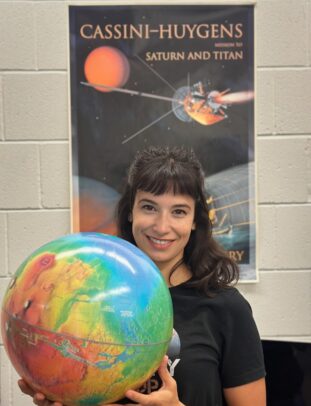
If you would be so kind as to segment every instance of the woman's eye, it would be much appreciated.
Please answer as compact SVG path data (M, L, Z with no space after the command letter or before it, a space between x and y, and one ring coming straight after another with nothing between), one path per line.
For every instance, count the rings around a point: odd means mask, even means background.
M188 213L184 210L182 209L176 209L175 211L174 209L174 214L177 216L184 216Z
M146 204L142 206L142 209L146 211L154 211L155 209L152 205Z

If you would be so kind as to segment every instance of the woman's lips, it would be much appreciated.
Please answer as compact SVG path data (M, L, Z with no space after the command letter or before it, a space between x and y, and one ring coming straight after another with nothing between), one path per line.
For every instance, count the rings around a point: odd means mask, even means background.
M157 249L166 249L171 246L174 240L162 239L154 238L156 237L147 236L147 238L152 247L156 248Z

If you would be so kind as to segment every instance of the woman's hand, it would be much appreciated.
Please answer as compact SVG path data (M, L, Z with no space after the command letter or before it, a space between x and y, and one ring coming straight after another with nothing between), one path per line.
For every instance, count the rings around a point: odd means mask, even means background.
M128 403L127 405L111 404L105 406L134 406L138 404L138 406L185 406L178 400L177 386L176 382L171 376L167 368L168 357L165 356L158 370L159 375L162 381L162 387L158 390L146 395L133 390L129 390L124 394L127 398L137 403Z
M44 394L40 393L36 393L22 378L18 382L19 387L23 393L32 397L33 398L33 402L35 405L42 406L65 406L61 404L63 403L57 402L52 402L45 398Z
M138 403L127 403L127 405L116 404L104 405L107 406L175 406L185 406L179 401L178 397L176 381L172 378L167 368L168 357L165 356L158 370L159 375L162 381L162 386L159 390L146 395L133 390L128 390L125 395L129 399ZM52 402L46 399L42 393L37 393L22 379L17 382L22 392L32 397L35 405L42 406L65 406L58 402Z

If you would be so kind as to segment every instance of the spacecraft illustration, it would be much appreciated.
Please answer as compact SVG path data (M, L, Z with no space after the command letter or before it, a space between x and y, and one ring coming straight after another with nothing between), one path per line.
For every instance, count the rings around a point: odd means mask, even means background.
M146 93L134 90L119 88L96 83L81 82L82 85L92 87L97 89L101 88L113 91L125 93L133 95L167 101L172 103L172 109L157 119L123 141L123 145L151 126L173 112L180 121L188 122L195 121L202 125L209 126L228 118L226 111L229 105L244 103L254 98L254 93L251 91L245 91L230 93L230 89L220 92L216 90L207 91L202 81L200 81L194 85L182 87L177 90L172 98L167 97L150 93Z
M254 98L254 91L248 91L230 92L230 88L222 91L208 89L206 84L202 81L190 85L189 73L188 75L188 85L176 89L151 66L136 54L136 58L150 70L157 77L174 91L173 97L170 97L128 89L123 87L130 75L130 67L127 57L119 50L115 48L106 46L97 48L90 53L87 58L85 64L85 74L87 81L81 81L80 84L105 93L112 92L120 92L135 96L149 98L166 101L171 103L171 109L122 141L123 145L173 112L179 120L186 122L190 122L194 121L202 125L207 126L213 125L222 121L228 118L227 111L228 107L234 104L246 103ZM113 63L108 64L108 57L111 62L115 58ZM105 73L109 68L112 71ZM113 78L117 73L118 78Z

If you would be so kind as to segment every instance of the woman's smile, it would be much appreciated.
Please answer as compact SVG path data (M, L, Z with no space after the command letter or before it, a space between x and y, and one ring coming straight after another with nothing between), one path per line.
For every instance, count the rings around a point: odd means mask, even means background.
M157 238L149 236L147 236L148 240L149 240L151 245L156 249L161 249L159 250L166 249L169 247L170 247L174 240L162 239Z

